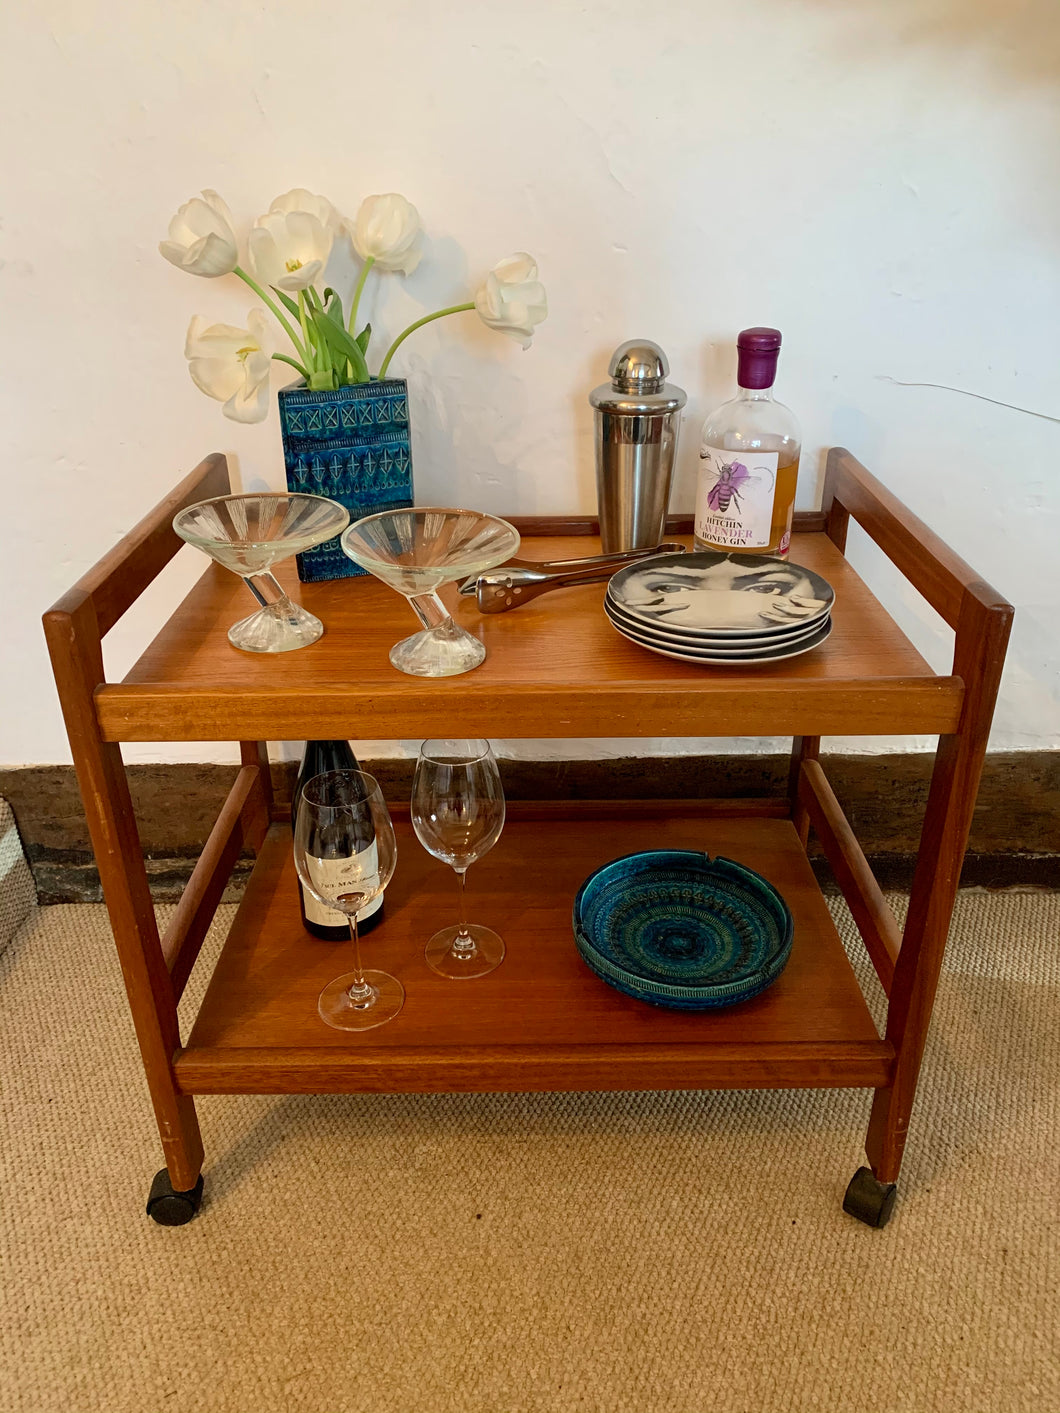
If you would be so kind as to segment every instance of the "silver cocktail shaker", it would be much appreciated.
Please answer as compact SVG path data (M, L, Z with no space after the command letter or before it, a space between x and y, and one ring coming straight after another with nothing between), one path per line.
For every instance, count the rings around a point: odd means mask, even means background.
M602 549L606 553L651 547L663 540L677 448L680 410L686 403L685 391L665 381L670 368L662 350L650 340L638 339L626 342L615 351L608 370L612 381L595 389L589 396L594 409L597 489Z

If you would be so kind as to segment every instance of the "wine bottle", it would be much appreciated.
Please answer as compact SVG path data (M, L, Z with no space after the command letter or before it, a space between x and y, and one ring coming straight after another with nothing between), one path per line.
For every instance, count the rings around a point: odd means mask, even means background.
M306 783L316 775L335 770L358 770L359 765L348 741L336 740L314 740L306 743L292 798L292 828L296 817L299 798ZM300 909L304 927L313 935L326 940L348 940L350 936L349 924L345 915L318 902L298 879ZM358 933L362 936L383 920L384 897L382 893L357 914ZM363 848L374 848L374 840L364 840Z
M738 395L715 410L704 423L700 453L701 460L695 518L695 548L744 552L785 557L789 548L801 443L798 424L790 409L774 400L773 389L782 336L777 329L757 327L744 330L738 335Z

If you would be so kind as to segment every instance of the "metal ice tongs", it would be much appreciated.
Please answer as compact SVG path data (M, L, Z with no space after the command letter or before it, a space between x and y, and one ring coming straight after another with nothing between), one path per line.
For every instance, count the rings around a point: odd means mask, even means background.
M686 552L684 545L666 542L649 548L598 556L542 562L513 559L503 566L467 579L460 586L460 593L466 595L475 594L479 611L485 614L502 613L553 589L609 579L622 566L656 555Z

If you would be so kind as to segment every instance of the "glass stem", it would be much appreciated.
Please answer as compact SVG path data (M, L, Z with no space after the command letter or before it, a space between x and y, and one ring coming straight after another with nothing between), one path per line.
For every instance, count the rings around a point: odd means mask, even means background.
M451 620L451 616L444 603L436 592L409 596L408 601L425 629L432 630L443 627Z
M287 597L282 586L271 572L267 570L253 575L242 575L244 581L259 604L263 607L268 607L274 604L279 605L286 603Z
M359 933L356 913L349 915L349 924L354 955L354 981L347 989L347 995L356 1008L364 1009L373 1003L374 995L372 988L365 980L361 960L359 944Z
M466 869L455 869L459 882L459 920L458 933L452 945L452 951L462 956L467 957L476 951L476 945L474 939L470 936L466 919L466 900L465 895Z

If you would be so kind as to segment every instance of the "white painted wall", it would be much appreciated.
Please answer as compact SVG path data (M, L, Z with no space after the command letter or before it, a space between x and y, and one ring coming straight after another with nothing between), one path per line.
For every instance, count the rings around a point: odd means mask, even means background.
M510 513L588 511L594 503L589 389L603 378L610 349L635 334L660 340L689 399L674 509L691 509L699 423L732 386L734 333L747 323L776 323L786 335L778 394L800 414L806 437L798 504L816 504L822 446L846 443L1019 607L994 748L1060 746L1060 497L1055 466L1060 445L1060 191L1056 176L1060 19L1051 0L724 0L451 1L305 0L297 7L272 0L41 0L5 7L0 23L3 178L0 184L0 434L6 491L1 564L6 618L0 763L69 759L39 624L39 614L210 448L234 454L246 486L283 484L278 423L237 427L189 383L181 348L191 313L239 322L251 303L239 282L194 280L164 263L155 248L175 207L205 185L218 188L247 225L282 190L306 184L352 214L364 194L399 189L418 205L432 238L420 272L374 288L372 317L383 335L456 298L501 255L523 248L537 256L553 310L529 353L479 327L473 315L432 325L409 342L399 370L412 380L418 495ZM926 654L944 667L947 634L863 544L851 551ZM185 549L164 582L113 638L111 669L128 662L200 563ZM130 759L220 758L217 747L130 749Z

